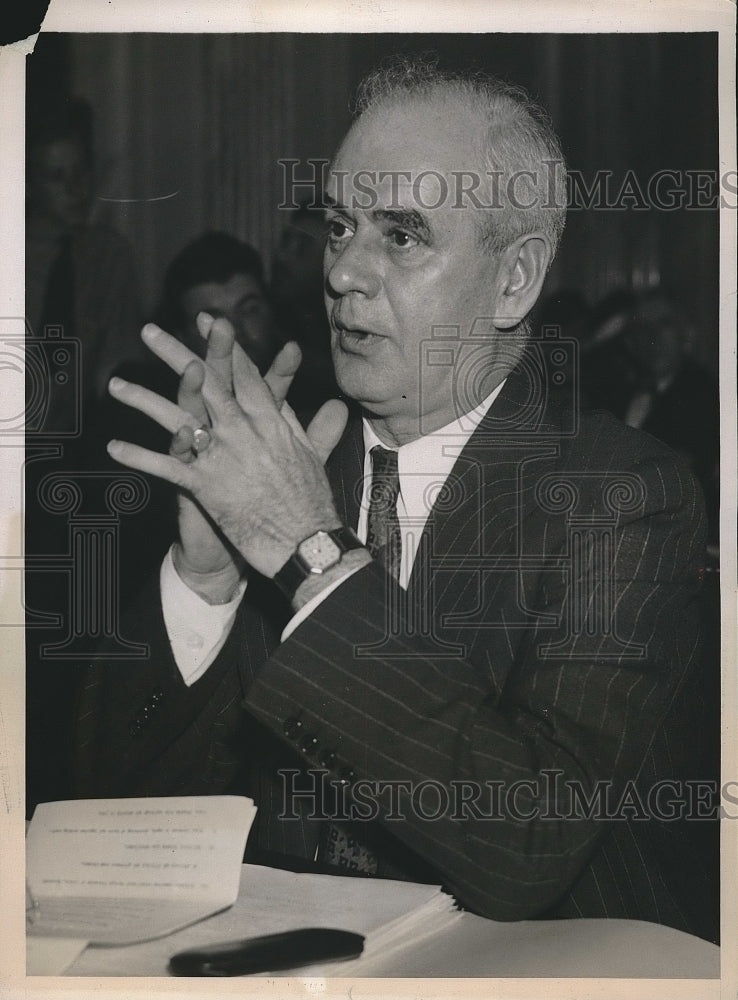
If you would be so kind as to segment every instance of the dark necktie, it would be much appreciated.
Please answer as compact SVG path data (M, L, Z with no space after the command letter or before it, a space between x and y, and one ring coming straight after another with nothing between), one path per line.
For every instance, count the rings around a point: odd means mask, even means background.
M399 581L402 551L402 538L397 511L397 505L400 489L397 451L388 450L378 445L371 449L372 471L372 480L369 493L369 506L367 528L367 547L372 555L381 561L389 573L395 580Z
M402 546L401 532L396 508L400 489L397 452L389 450L377 445L371 450L372 470L367 528L367 547L372 555L383 563L389 574L399 581ZM323 860L340 868L374 874L378 872L378 861L363 835L362 824L349 825L332 819L326 824L321 855Z

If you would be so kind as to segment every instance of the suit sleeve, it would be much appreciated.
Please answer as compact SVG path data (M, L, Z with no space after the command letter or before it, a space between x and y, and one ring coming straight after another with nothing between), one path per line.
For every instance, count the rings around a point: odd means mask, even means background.
M595 850L607 824L576 805L606 793L606 803L618 803L641 768L653 738L696 659L698 579L704 540L703 508L692 479L674 459L662 453L630 465L645 486L643 504L620 517L614 534L609 592L615 611L603 624L596 547L584 547L573 561L570 535L559 539L559 561L575 567L571 574L541 573L524 601L532 621L510 653L508 665L487 661L505 658L482 627L462 651L444 650L403 604L403 596L377 563L360 570L327 598L270 657L247 693L246 709L299 751L308 733L313 750L303 754L306 764L327 759L334 780L376 790L381 824L443 874L445 884L467 908L499 920L526 919L546 912L571 887ZM591 593L572 643L571 610L574 591ZM390 818L389 782L406 787L400 819Z
M121 629L127 639L140 643L145 654L136 659L115 659L103 648L84 672L77 704L74 773L75 794L79 797L218 794L237 789L249 722L241 707L242 696L255 671L275 644L277 633L257 607L244 599L236 620L217 659L198 681L187 687L173 657L162 614L158 573L142 590L122 618Z

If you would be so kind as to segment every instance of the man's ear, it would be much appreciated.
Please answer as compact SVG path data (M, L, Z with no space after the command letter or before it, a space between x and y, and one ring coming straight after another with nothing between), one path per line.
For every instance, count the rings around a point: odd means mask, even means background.
M550 243L546 235L539 232L522 235L508 246L501 254L498 275L498 289L495 313L495 325L500 329L510 329L520 323L531 310L539 296L552 257Z

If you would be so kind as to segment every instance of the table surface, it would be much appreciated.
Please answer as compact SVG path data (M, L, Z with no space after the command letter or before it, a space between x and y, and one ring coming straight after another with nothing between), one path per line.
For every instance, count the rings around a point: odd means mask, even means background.
M713 944L661 925L631 920L590 919L501 923L463 912L451 926L372 967L370 975L418 977L548 977L552 978L593 977L687 979L717 979L720 975L719 949ZM366 934L366 912L381 905L382 881L292 873L244 865L238 899L232 907L194 925L160 939L123 947L87 946L65 971L66 976L166 977L169 958L179 950L254 934L254 919L260 919L258 898L268 892L273 907L261 934L306 925L338 926ZM332 894L329 919L315 917L326 909L324 902L310 914L309 908L327 886ZM324 975L330 975L329 966L324 966Z

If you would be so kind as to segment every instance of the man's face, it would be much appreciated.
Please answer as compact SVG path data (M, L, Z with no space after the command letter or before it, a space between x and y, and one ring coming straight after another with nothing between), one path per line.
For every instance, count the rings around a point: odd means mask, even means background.
M188 344L203 357L205 353L205 343L198 333L195 321L198 313L204 311L216 318L223 317L228 319L234 327L237 341L262 371L267 368L275 352L277 341L276 330L271 310L260 284L254 276L246 274L236 274L224 283L204 282L187 289L182 298L182 307L185 317L185 336Z
M89 212L92 192L91 171L80 143L73 139L60 139L37 147L31 154L29 181L29 200L34 211L62 228L67 229L83 225Z
M331 327L332 353L339 387L371 413L407 427L412 437L422 415L424 433L446 424L481 400L495 386L478 379L478 399L457 401L456 362L427 365L427 346L434 327L457 327L462 338L468 336L477 317L492 317L499 263L480 248L473 206L455 207L453 170L479 173L481 157L475 144L482 124L469 110L418 100L361 118L350 131L334 162L327 188L329 233L324 259L326 305ZM448 181L448 197L441 199L443 185L433 170ZM396 172L379 180L382 171ZM489 348L496 349L493 334Z

